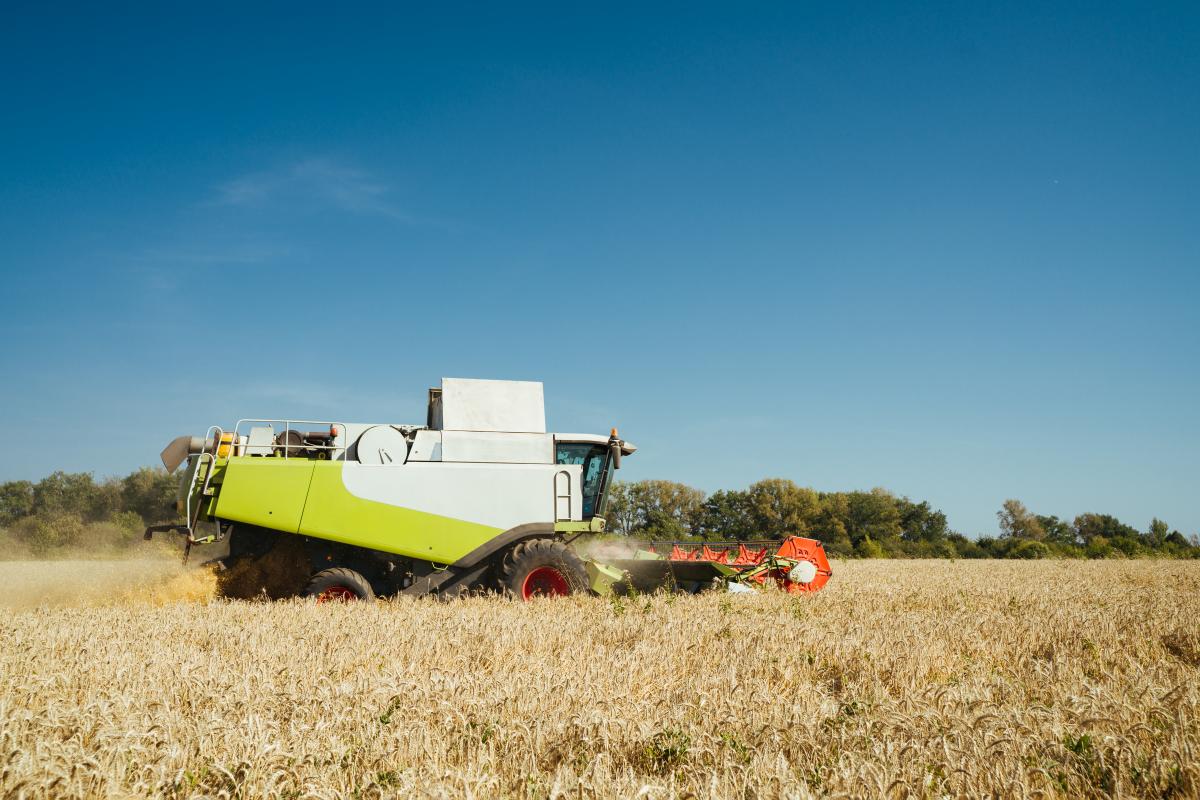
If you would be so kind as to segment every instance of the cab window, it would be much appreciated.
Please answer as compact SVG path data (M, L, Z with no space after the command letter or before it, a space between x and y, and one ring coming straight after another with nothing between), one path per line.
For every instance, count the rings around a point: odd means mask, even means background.
M607 458L607 448L602 445L577 443L557 443L556 448L556 464L582 465L583 483L583 517L588 520L595 514L604 482L604 469Z

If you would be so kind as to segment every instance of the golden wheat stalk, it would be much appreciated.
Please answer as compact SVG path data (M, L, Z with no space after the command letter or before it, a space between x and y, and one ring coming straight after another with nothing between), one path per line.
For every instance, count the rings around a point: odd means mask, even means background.
M372 606L214 600L206 573L143 564L21 563L0 564L0 688L0 795L18 797L494 797L1119 796L1196 796L1200 789L1200 564L1184 562L870 562L839 563L834 582L814 597L767 594L556 599L522 603L492 598L395 601Z

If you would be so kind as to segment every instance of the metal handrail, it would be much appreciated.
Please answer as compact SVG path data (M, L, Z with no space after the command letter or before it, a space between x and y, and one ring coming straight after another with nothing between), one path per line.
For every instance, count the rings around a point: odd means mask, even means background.
M305 444L302 449L311 450L327 450L331 452L348 449L348 428L346 423L338 421L308 420L298 419L266 419L244 418L238 420L233 431L233 440L230 444L231 448L237 447L241 428L244 422L248 427L255 423L265 423L271 425L273 430L276 423L284 425L284 445L273 445L282 449L284 459L290 458L289 452L294 446L286 444L287 435L292 429L292 425L322 425L332 428L336 427L338 431L329 445ZM338 438L342 438L343 442L340 446L337 442Z
M201 450L196 456L197 461L196 468L193 472L186 495L185 510L185 517L189 540L194 539L194 531L198 520L201 504L197 502L195 513L192 512L192 499L195 493L196 482L207 457L208 465L204 471L205 475L200 494L204 496L209 488L217 453L219 450L224 431L219 426L213 425L206 432ZM211 439L214 444L214 452L208 452L208 443Z

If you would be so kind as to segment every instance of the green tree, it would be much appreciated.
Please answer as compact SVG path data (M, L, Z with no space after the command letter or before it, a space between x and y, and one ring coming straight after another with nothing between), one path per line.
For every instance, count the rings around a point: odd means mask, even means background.
M943 540L951 533L944 513L931 507L928 501L915 503L905 497L895 500L900 516L901 539L911 542L938 542Z
M757 538L762 538L756 529L748 492L733 490L721 490L712 494L704 501L700 527L700 531L706 539L744 541Z
M1061 520L1056 516L1048 516L1036 515L1036 521L1044 532L1044 541L1060 544L1073 544L1075 540L1075 530L1067 521Z
M56 471L33 486L34 513L43 515L61 513L75 514L85 519L94 519L103 518L105 509L101 508L101 493L90 473L68 473L61 471Z
M1143 541L1140 537L1120 536L1112 538L1111 542L1112 546L1123 554L1128 557L1138 557L1146 555L1147 551Z
M1006 499L997 515L1002 536L1012 538L1027 539L1039 541L1045 539L1046 533L1037 516L1030 512L1018 499Z
M33 484L26 480L19 480L0 484L0 525L7 525L34 512L34 497Z
M947 536L947 543L951 545L959 556L966 558L984 558L989 556L988 552L980 544L959 533L953 532Z
M116 478L109 478L97 484L87 516L89 520L102 520L111 518L113 514L120 512L124 507L122 495L122 479Z
M699 527L704 498L703 491L677 482L662 480L645 480L627 485L628 500L633 509L629 513L636 521L630 530L631 535L652 539L677 539L692 535Z
M1169 525L1155 516L1152 520L1145 536L1146 543L1152 548L1159 549L1165 545L1169 534Z
M820 493L818 513L810 534L822 542L830 555L848 557L854 554L854 546L850 539L846 526L849 515L849 505L845 492Z
M1140 533L1132 527L1121 522L1113 516L1105 514L1085 513L1076 517L1073 523L1078 539L1086 544L1096 537L1102 537L1109 540L1121 537L1136 539L1140 538Z
M901 517L895 496L883 489L878 488L868 492L857 491L846 493L846 506L847 510L846 527L848 535L855 546L868 536L881 546L890 550L894 542L898 542L901 532Z
M789 479L768 478L752 484L747 491L747 499L750 515L757 533L754 538L781 538L792 535L805 535L809 533L818 516L820 505L817 493L813 489L800 487Z
M163 469L145 467L135 471L120 481L120 505L123 510L135 512L147 523L155 523L174 519L177 513L175 509L177 490L177 479Z
M1172 530L1170 534L1166 535L1166 542L1173 547L1181 548L1184 547L1196 547L1195 542L1188 542L1187 537L1176 530Z
M639 515L632 502L630 495L630 486L628 482L616 481L609 487L607 508L605 513L609 531L623 535L628 535L633 531L640 519Z

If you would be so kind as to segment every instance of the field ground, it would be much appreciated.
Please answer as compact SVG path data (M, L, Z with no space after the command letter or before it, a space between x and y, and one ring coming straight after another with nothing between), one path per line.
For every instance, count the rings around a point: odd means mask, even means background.
M0 563L0 796L567 797L1044 796L1198 796L1200 784L1200 563L1160 561L1060 562L869 561L837 564L830 587L816 596L757 595L545 600L524 604L497 599L386 602L368 606L211 601L211 579L159 563Z

